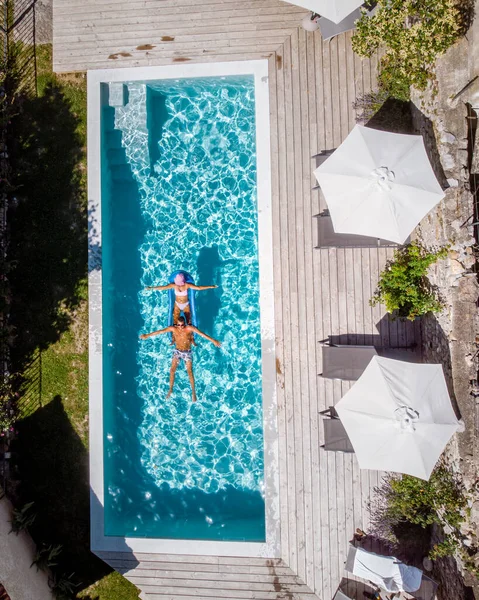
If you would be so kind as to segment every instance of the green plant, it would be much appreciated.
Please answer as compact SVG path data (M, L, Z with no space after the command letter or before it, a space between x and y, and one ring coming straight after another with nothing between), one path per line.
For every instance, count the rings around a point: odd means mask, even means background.
M356 112L356 122L368 122L382 107L388 96L383 90L379 90L359 95L353 103L353 108Z
M13 431L13 427L18 417L18 412L15 376L11 375L0 379L0 436L3 436L8 431ZM2 331L0 331L0 349L3 342L8 343L11 332L9 327L7 327Z
M10 533L15 532L13 533L17 534L29 528L34 522L36 518L36 512L33 511L34 502L29 502L24 505L21 509L13 509L13 517L11 521L11 528Z
M74 572L69 575L61 573L53 573L48 582L53 595L59 600L68 600L73 597L75 590L80 584L73 582Z
M370 57L379 47L385 47L385 53L380 61L379 84L393 97L403 100L409 99L409 89L411 85L421 90L425 88L433 73L434 64L437 56L445 52L466 30L469 18L469 14L458 0L379 0L377 12L371 17L367 17L365 12L357 23L357 30L352 40L354 50L359 56Z
M61 554L62 550L62 546L50 544L49 546L44 545L37 547L33 562L32 562L31 566L35 565L37 567L37 571L40 570L45 570L54 567L58 565L57 558Z
M389 261L380 276L377 288L369 303L372 307L379 303L384 304L388 312L413 320L418 316L433 312L440 312L443 307L435 289L431 285L427 277L427 271L430 266L439 259L447 256L448 251L447 247L431 252L418 243L412 243L395 251L393 260Z
M414 526L427 531L433 523L447 528L448 533L442 542L434 545L429 554L430 558L435 559L453 554L460 545L461 538L460 526L468 512L468 502L466 489L462 483L450 470L443 466L439 466L433 472L428 482L408 475L399 476L393 475L384 478L382 485L375 490L376 496L376 502L371 519L372 527L377 534L397 543L396 531L409 527L414 532Z
M401 477L390 477L387 496L388 514L398 522L405 521L419 525L424 528L434 523L446 524L454 528L458 528L462 520L461 512L467 508L467 501L464 488L451 471L443 467L438 467L432 474L428 482L411 476L405 475Z
M429 553L429 558L433 560L453 555L459 546L459 542L455 538L451 536L447 536L443 541L438 543L434 545Z

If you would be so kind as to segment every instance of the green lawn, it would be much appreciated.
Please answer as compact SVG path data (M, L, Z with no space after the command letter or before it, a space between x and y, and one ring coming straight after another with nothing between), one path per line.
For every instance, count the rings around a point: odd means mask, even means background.
M136 600L139 594L134 586L91 553L89 549L88 410L88 360L86 146L86 77L82 74L55 76L51 69L51 46L39 46L37 50L38 66L38 97L24 101L19 114L12 121L12 161L18 201L12 211L11 224L10 258L16 265L11 274L12 298L12 321L16 329L16 339L12 354L13 365L24 374L23 392L31 399L18 426L19 433L15 445L20 484L17 491L19 503L34 501L37 517L31 532L37 544L62 544L60 568L66 574L75 573L74 578L78 585L75 597L85 600Z

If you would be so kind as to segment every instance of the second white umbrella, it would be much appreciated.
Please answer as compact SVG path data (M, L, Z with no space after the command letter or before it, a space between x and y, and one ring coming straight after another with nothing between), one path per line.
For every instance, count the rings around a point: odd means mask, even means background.
M363 4L364 0L284 0L290 3L302 7L315 13L335 23L338 23L344 19L356 9Z
M416 364L375 356L358 380L338 403L335 408L347 432L357 457L361 469L392 471L411 475L428 480L439 457L453 434L464 426L456 417L450 399L441 364Z
M323 164L313 172L324 194L335 232L368 236L389 240L400 244L404 243L415 227L428 212L445 196L437 180L426 153L422 136L398 134L377 130L357 125L345 140Z

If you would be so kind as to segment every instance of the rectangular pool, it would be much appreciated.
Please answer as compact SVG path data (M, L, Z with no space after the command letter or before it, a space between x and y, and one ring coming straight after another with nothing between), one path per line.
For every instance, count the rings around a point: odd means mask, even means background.
M243 63L89 71L90 304L90 403L92 454L92 545L98 549L120 549L124 543L137 550L171 551L173 542L180 552L198 545L198 553L217 553L222 548L231 555L278 555L278 511L271 214L266 60ZM220 350L198 335L192 355L198 401L194 404L184 362L178 366L174 393L167 399L172 351L168 335L139 340L139 334L161 329L168 325L168 293L144 288L166 284L171 273L179 269L189 272L197 285L217 285L218 289L195 292L198 328L223 343Z

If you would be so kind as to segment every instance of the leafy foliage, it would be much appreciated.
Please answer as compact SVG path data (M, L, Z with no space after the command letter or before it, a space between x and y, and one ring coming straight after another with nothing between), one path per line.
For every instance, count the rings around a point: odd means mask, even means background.
M385 478L381 487L376 488L376 503L372 513L371 524L377 534L397 543L396 532L406 525L416 526L424 530L435 524L446 528L448 532L443 541L435 545L430 552L430 558L435 559L453 554L458 547L461 539L460 527L468 511L467 493L462 483L450 470L443 466L439 466L433 472L428 482L408 475L399 476L391 475Z
M62 550L62 546L50 544L51 545L43 545L39 548L37 547L33 562L32 562L31 566L35 565L37 567L37 571L40 570L45 570L54 567L58 566L58 562L57 557L61 554Z
M425 481L411 476L405 475L401 477L390 477L387 497L388 515L398 522L402 520L417 524L424 528L434 523L447 524L452 527L458 527L462 520L461 511L466 509L467 504L463 488L450 471L444 467L440 467L433 472L429 481Z
M461 10L459 0L379 0L377 10L373 17L367 17L365 13L357 23L357 30L353 38L353 49L360 56L369 57L380 47L385 47L386 51L380 62L379 84L393 97L403 100L409 100L409 89L411 85L421 90L425 88L432 75L436 57L446 51L464 32L467 25L467 12Z
M74 595L76 589L79 585L73 582L74 572L69 575L56 573L52 573L54 574L49 578L49 585L53 595L58 600L70 600Z
M15 532L13 533L17 534L27 529L32 526L35 521L36 517L36 512L33 508L35 502L30 502L25 504L22 508L13 510L13 517L11 521L11 529L10 533Z
M412 243L395 251L394 259L389 261L380 276L377 288L370 301L371 307L381 303L385 305L388 312L413 320L418 316L433 312L440 312L443 307L435 289L431 285L427 277L427 270L436 260L447 257L448 247L433 251L429 251L418 243Z

